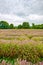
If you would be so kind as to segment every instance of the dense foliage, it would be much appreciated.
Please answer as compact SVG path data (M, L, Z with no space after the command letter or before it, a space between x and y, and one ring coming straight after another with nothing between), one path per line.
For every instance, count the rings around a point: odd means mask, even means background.
M21 24L17 26L15 26L12 24L8 25L10 24L5 21L0 21L0 29L43 29L43 24L35 25L33 22L31 27L30 24L27 22L23 22L22 26Z
M0 29L8 29L9 28L9 24L5 21L0 21Z

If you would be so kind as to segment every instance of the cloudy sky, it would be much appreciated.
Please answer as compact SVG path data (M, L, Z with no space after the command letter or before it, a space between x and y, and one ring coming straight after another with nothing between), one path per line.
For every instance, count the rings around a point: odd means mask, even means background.
M24 22L22 21L27 21L31 24L32 23L38 24L42 24L43 22L43 0L0 0L0 20L5 20L9 22L9 23L13 23L15 25L22 24Z

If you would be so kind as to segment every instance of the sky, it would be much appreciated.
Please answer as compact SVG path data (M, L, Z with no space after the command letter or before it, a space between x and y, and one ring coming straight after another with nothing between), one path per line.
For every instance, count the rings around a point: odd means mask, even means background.
M31 25L32 23L39 24L43 24L43 0L0 0L0 20L3 20L8 21L9 24L12 23L15 25L17 25L21 24L25 21L30 23Z

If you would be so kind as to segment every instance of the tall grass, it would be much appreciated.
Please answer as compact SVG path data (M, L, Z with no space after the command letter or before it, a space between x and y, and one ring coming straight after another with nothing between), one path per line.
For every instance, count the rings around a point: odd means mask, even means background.
M3 44L5 43L1 44L0 42L0 58L4 58L2 59L6 58L13 59L18 59L16 58L23 60L29 61L35 63L41 61L43 61L43 44L30 44L32 43L28 44L11 44L13 43L7 44Z

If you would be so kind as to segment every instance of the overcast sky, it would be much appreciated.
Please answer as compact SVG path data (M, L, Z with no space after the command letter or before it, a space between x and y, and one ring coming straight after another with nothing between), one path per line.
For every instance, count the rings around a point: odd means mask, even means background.
M9 23L13 23L15 25L21 24L23 21L27 21L31 24L32 23L39 24L43 23L43 0L0 0L0 20L5 20L9 22Z

